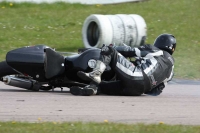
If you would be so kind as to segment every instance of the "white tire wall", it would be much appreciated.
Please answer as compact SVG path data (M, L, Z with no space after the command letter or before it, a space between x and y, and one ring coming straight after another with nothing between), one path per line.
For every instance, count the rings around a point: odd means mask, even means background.
M126 15L126 14L106 15L93 14L86 18L84 22L82 30L82 34L83 42L85 47L88 48L94 47L99 48L104 44L114 44L118 46L124 43L132 47L136 47L144 44L145 43L146 35L146 24L144 20L141 16L134 14Z
M100 47L104 44L110 44L112 42L113 34L112 26L109 19L104 15L89 15L91 16L87 17L85 21L83 26L82 33L84 45L86 48L95 47Z
M144 19L140 16L136 14L132 15L128 15L131 17L132 17L135 22L136 26L137 34L136 39L137 37L136 42L131 46L139 46L144 44L146 39L147 33L147 27Z

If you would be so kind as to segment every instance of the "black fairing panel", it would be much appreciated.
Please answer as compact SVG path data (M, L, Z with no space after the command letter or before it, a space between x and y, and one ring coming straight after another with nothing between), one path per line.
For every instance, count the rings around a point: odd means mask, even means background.
M76 73L79 71L89 72L93 70L92 69L88 67L88 62L91 58L92 59L98 60L100 56L100 49L93 48L89 49L80 54L69 56L65 58L66 74L66 75L69 79L74 80L81 82L83 81L78 77Z
M88 66L88 61L91 59L99 60L100 56L100 54L101 50L97 48L92 48L90 49L89 49L80 54L75 55L67 57L66 57L65 61L66 63L66 76L70 79L75 80L80 82L84 82L77 76L76 72L77 73L78 71L91 72L93 69ZM102 76L102 80L106 80L106 81L114 77L115 73L110 68L106 68L106 69Z
M25 47L24 47L10 51L7 53L6 58L7 64L16 70L24 74L26 74L30 76L39 81L44 81L46 80L45 76L44 65L44 49L48 46L42 45L35 45L37 46Z
M84 52L80 54L75 55L66 57L66 64L67 64L66 66L74 67L72 68L79 70L88 72L86 71L89 70L88 63L89 60L92 59L98 60L100 56L100 49L90 49L88 50L87 50Z

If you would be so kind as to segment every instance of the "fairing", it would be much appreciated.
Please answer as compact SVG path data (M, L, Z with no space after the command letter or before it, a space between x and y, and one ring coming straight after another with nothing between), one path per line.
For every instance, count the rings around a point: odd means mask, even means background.
M101 50L97 48L92 48L90 49L89 49L80 54L75 55L66 57L65 60L66 65L65 73L66 71L66 76L70 79L75 80L81 82L82 82L80 78L77 75L77 73L78 71L91 72L93 69L88 66L88 61L92 59L97 60L99 60L100 56L100 54ZM110 79L114 76L114 72L110 70L110 67L107 67L105 72L103 73L102 77L103 79L101 80L106 80Z
M6 58L7 64L16 70L23 74L28 75L39 81L44 81L46 80L45 76L44 65L44 49L48 46L42 45L37 45L35 46L28 47L24 47L17 49L13 50L7 53Z

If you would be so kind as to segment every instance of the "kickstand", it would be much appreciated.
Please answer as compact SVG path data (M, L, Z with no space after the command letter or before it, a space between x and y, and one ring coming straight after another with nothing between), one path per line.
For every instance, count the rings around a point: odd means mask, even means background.
M64 88L60 87L61 88L61 92L64 90L62 89Z
M54 86L52 86L52 91L54 91Z

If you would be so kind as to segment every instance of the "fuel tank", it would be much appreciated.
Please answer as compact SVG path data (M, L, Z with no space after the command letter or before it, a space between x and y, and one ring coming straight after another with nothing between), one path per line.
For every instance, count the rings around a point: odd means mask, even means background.
M28 46L16 49L8 52L6 56L6 60L7 64L16 70L23 74L28 75L32 77L36 80L42 82L46 80L45 76L44 65L44 60L45 58L44 49L48 46L44 45L37 45L35 46Z
M65 68L66 74L66 76L70 79L75 80L81 82L81 81L77 75L78 70L79 71L90 72L94 69L88 65L91 60L96 61L100 59L100 54L101 50L97 48L90 48L92 49L87 49L87 50L80 54L69 56L65 58L65 62L66 70ZM110 80L114 75L114 70L113 72L109 66L107 66L105 71L102 75L102 80ZM96 67L96 63L95 61L95 65Z
M88 72L92 71L92 67L91 69L88 65L88 61L91 59L98 60L100 56L100 49L95 48L91 48L91 49L86 50L83 52L79 54L67 56L65 59L65 67L66 77L69 79L80 82L85 82L85 81L81 79L77 76L77 72L80 71Z
M101 53L100 49L94 48L90 48L92 49L89 49L80 54L74 55L69 56L64 59L67 61L65 61L67 65L66 66L79 70L84 71L86 72L91 70L88 65L88 61L91 59L98 60L100 57L100 51Z

